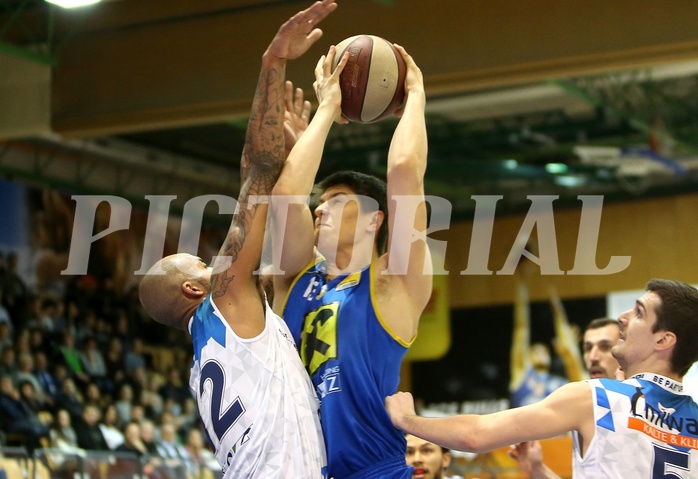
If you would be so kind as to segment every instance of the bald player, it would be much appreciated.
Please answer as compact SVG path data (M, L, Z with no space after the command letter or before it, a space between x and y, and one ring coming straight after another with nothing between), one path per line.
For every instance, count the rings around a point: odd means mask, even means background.
M255 271L260 262L268 206L265 202L278 178L285 160L284 127L286 61L304 54L323 33L315 26L337 7L333 0L323 0L296 14L281 26L262 58L262 67L254 99L241 161L241 186L236 213L213 268L209 268L200 258L186 254L168 256L155 264L142 280L139 288L140 300L147 311L157 322L187 330L191 334L194 352L190 382L197 399L200 415L226 479L239 478L280 479L288 477L318 479L326 477L326 457L318 414L319 404L313 388L301 362L291 334L284 322L271 311Z

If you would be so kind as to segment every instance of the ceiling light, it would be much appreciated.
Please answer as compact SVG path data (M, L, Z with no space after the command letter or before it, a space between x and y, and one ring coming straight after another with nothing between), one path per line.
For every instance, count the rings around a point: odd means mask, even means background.
M585 178L581 176L562 175L564 176L557 176L553 179L555 184L569 188L573 188L582 186L586 184L587 182Z
M549 163L545 165L545 168L548 173L555 174L563 174L567 172L568 171L568 167L566 164L562 163Z
M97 3L102 0L45 0L48 2L59 6L65 8L73 8L80 7Z

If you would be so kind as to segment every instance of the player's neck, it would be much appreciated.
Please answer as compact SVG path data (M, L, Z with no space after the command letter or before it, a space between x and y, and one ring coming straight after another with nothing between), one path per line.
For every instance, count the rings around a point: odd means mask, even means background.
M335 257L327 257L327 273L330 278L343 275L361 270L368 266L377 255L375 248L369 249L368 245L363 245L360 243L339 248Z
M632 367L628 367L625 371L626 378L629 378L638 374L645 373L651 373L663 376L671 379L677 382L682 382L682 376L679 374L671 370L670 364L666 361L646 361Z

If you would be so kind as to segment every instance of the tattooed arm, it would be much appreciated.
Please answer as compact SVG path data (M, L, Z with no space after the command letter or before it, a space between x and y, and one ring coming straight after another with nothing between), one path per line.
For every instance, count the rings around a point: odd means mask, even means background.
M257 268L261 257L268 204L268 197L280 173L285 157L283 125L284 121L284 85L286 61L301 56L323 33L315 26L337 7L333 0L323 0L298 13L281 26L262 58L262 67L253 101L241 162L241 188L238 199L238 205L224 243L214 264L211 288L214 301L237 335L246 338L257 336L264 329L264 305L260 298L260 290L257 276L253 274Z

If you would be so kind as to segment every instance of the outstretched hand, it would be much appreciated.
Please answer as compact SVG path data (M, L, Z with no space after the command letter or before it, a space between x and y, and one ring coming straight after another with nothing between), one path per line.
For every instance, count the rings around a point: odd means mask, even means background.
M316 1L313 5L302 11L297 13L281 26L268 48L267 53L281 59L294 59L299 57L303 54L321 37L323 32L315 26L336 9L337 5L334 0L324 0L320 1Z
M424 93L423 75L421 71L410 54L408 54L404 48L397 44L393 44L404 60L407 68L404 85L406 98L401 108L394 114L400 118L404 110L404 107L410 94L414 94L418 92Z
M321 56L314 71L316 80L313 84L319 103L332 105L336 110L335 122L342 124L348 123L348 119L341 115L341 108L342 94L339 82L341 74L348 62L350 56L346 52L339 61L333 72L332 68L336 53L336 48L333 44L326 55Z

